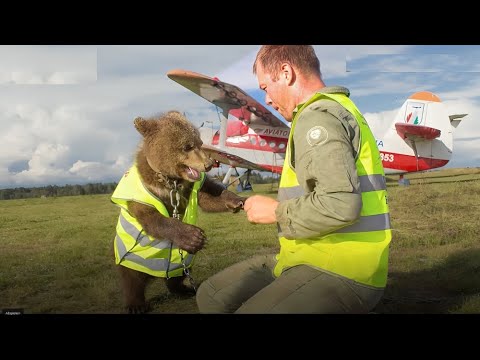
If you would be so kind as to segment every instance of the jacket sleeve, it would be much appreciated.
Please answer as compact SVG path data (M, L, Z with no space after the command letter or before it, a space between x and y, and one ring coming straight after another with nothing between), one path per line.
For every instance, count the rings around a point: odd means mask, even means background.
M356 122L350 113L345 117L351 117L349 122L342 118L335 116L324 106L314 103L302 112L297 120L293 138L295 153L295 161L294 165L299 183L306 195L280 202L277 208L276 213L279 229L279 235L291 239L297 239L321 236L351 224L359 219L362 204L359 181L356 168L355 160L358 144L354 144L354 139L358 142L358 126L351 127Z

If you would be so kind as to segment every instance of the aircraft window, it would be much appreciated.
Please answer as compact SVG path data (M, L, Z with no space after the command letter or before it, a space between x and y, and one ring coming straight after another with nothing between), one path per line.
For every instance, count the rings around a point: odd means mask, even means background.
M280 143L279 146L280 149L284 149L285 148L285 144L284 143Z
M276 144L274 141L271 141L269 144L270 147L273 148L277 145Z
M235 98L232 98L232 102L233 102L238 105L243 106L246 104L246 101L242 100L237 97L233 97Z
M267 143L266 140L262 139L261 141L260 139L260 145L262 146L266 146Z
M256 143L256 137L250 137L250 143L253 145L257 144Z
M272 123L271 119L270 118L266 116L262 116L262 120L267 124L271 125Z

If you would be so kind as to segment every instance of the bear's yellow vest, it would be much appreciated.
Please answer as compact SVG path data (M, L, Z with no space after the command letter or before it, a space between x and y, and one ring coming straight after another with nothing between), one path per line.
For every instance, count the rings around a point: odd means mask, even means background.
M360 283L381 288L386 286L388 267L388 248L392 237L384 171L381 159L374 136L364 118L353 102L345 94L335 93L316 93L313 97L303 104L293 119L287 147L285 160L279 186L278 201L300 196L306 192L299 185L295 171L291 167L291 153L293 137L296 121L303 110L313 102L323 99L331 99L341 104L354 116L360 128L360 136L359 149L356 161L357 173L359 177L363 203L359 220L353 224L323 236L304 239L289 239L279 236L281 246L274 272L275 276L279 276L283 270L296 265L305 264L326 270L354 280Z
M183 275L183 262L188 269L193 265L194 255L181 250L167 239L162 240L156 239L146 234L139 222L128 211L127 201L135 201L153 207L164 216L169 217L169 213L162 201L147 190L140 178L136 165L133 165L123 176L111 197L111 201L121 207L120 213L116 228L116 234L114 247L116 264L120 265L158 277L169 278ZM197 193L205 180L205 173L201 172L201 178L194 184L182 222L196 225L198 202Z

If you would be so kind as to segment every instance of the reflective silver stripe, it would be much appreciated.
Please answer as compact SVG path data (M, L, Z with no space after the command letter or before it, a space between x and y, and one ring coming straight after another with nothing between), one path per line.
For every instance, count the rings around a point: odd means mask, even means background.
M149 235L140 235L137 240L137 242L140 246L145 247L149 245L158 244L159 240L153 240L153 241L147 236ZM168 244L167 247L169 246Z
M367 192L381 190L385 190L386 188L386 181L384 176L382 175L377 174L375 175L369 175L359 176L360 184L360 188L362 192Z
M160 258L152 259L145 259L133 253L129 253L125 256L125 260L130 260L128 261L134 262L154 271L166 271L169 264L168 259L158 259ZM169 271L175 270L184 267L179 263L170 263Z
M185 264L187 267L192 263L194 256L192 254L187 253L186 259L185 257L184 260Z
M135 263L139 264L145 267L155 271L167 271L167 267L169 263L168 259L145 259L135 254L131 253L127 253L127 251L124 244L118 235L115 238L115 240L120 260L128 260ZM169 271L175 270L184 266L179 263L170 263ZM188 264L190 264L192 260L193 256L188 256Z
M142 235L140 231L134 226L120 213L120 221L121 225L125 231L135 239L136 239L138 244L143 247L149 246L160 250L168 248L170 245L170 240L162 240L156 239L152 241L147 235Z
M299 197L305 194L304 189L300 186L296 186L292 187L281 187L279 188L277 197L278 201L281 201Z
M171 243L169 240L162 240L156 239L152 241L147 235L141 235L138 240L138 244L145 248L147 246L152 247L161 250L169 248Z
M118 254L120 259L124 259L123 258L127 252L125 246L123 242L118 235L116 235L115 239L116 247L117 245Z
M381 190L386 190L386 181L384 176L379 174L374 175L369 175L359 176L360 188L362 192L367 192ZM299 197L305 194L304 189L300 186L295 186L293 187L280 187L278 191L278 195L277 199L280 201L286 200Z
M140 231L134 226L120 213L120 223L123 229L130 235L135 239L137 239L139 234L140 234Z
M390 217L388 213L383 214L368 216L362 216L359 221L349 226L340 229L334 232L336 233L343 233L366 232L384 230L391 229Z
M127 252L125 245L117 233L115 240L120 260L127 260L136 263L154 271L173 271L183 267L183 264L171 262L169 261L170 255L167 259L161 258L157 258L145 259L138 255L133 253ZM161 250L170 248L171 242L167 240L160 240L156 239L151 242L147 235L141 235L140 231L128 221L125 217L120 214L120 222L123 229L137 241L135 246L139 245L143 247L152 247ZM186 252L185 259L184 257L185 266L189 267L193 260L194 256ZM173 246L171 251L177 251L178 247Z

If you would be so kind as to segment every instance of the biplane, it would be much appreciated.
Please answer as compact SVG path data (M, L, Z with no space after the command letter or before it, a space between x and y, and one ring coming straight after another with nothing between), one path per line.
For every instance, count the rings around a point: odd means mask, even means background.
M206 128L200 128L204 143L203 148L214 160L229 167L223 181L227 185L232 172L238 168L247 169L247 182L251 170L263 171L281 174L290 128L289 124L281 120L246 92L234 85L221 81L215 77L210 77L187 70L176 69L168 72L168 77L221 109L223 116L218 130L214 132ZM386 174L400 174L399 184L408 185L408 181L403 174L428 170L445 166L451 158L453 151L453 131L467 114L458 114L448 115L446 107L437 95L426 91L421 91L413 94L406 99L388 128L381 134L374 133Z

